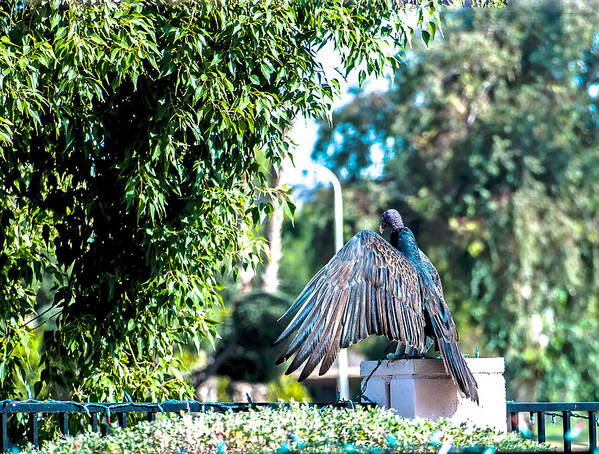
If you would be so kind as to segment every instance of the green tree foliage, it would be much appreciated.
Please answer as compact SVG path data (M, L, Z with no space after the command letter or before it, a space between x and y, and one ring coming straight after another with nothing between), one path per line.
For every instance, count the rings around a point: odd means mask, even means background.
M101 400L121 398L124 389L137 399L176 397L190 392L177 375L176 353L186 344L215 336L210 310L219 302L219 277L239 266L255 265L262 247L252 228L273 210L273 199L286 203L282 188L269 188L259 161L265 159L276 166L289 146L283 134L298 113L308 117L326 117L339 82L326 77L315 54L327 43L340 51L346 73L360 65L363 76L399 65L390 48L403 48L419 25L434 33L438 25L437 8L427 3L416 8L416 21L406 22L399 2L388 0L349 3L251 0L158 2L132 1L72 2L44 1L30 3L0 1L0 397L15 397L24 358L17 352L30 343L31 332L51 314L55 315L56 329L47 329L43 344L42 372L34 390L35 396L64 395ZM43 279L52 279L53 298L44 317L35 295Z
M511 6L504 10L463 10L448 12L444 17L444 39L425 52L414 52L396 74L393 87L388 93L363 95L334 115L334 129L324 127L314 155L345 176L350 199L346 211L361 222L348 235L363 227L373 228L382 209L393 207L399 209L444 278L445 292L460 324L463 344L468 352L478 343L484 356L506 355L509 397L535 399L598 399L599 316L599 239L597 232L599 158L597 100L588 93L597 82L599 21L596 7L561 6L560 2L548 2L542 7ZM371 164L373 146L385 151L384 175L373 183L364 172Z

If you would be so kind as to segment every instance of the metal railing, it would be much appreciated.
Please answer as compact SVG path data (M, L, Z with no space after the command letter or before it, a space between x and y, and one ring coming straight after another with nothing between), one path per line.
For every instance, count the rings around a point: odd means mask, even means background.
M529 403L508 401L506 405L508 417L507 419L508 431L520 431L520 413L528 413L530 416L531 424L537 426L537 438L539 442L546 442L546 432L545 417L550 415L553 421L557 418L562 419L562 430L563 448L564 452L568 453L572 452L572 441L576 438L575 433L580 431L578 430L574 431L571 422L572 418L588 421L588 437L589 451L594 452L597 447L597 412L599 412L599 402L552 403L548 402Z
M89 419L89 426L92 432L100 432L99 420L101 416L105 415L104 424L106 434L111 434L111 416L116 414L119 426L123 428L127 427L129 413L140 414L146 414L146 420L155 421L157 413L180 413L225 412L229 411L242 412L260 408L285 408L291 405L287 403L243 403L183 401L167 401L159 403L128 402L120 403L83 403L68 401L38 401L34 400L20 401L6 400L0 402L0 453L7 451L11 446L9 438L9 419L11 415L20 414L26 414L28 418L28 439L35 447L39 446L39 424L41 415L51 415L58 416L60 431L65 435L69 435L69 416L85 414ZM330 403L303 403L299 405L314 406L319 408L328 407L338 408L373 407L372 403L357 403L345 401Z
M57 416L61 434L69 435L69 417L76 415L86 415L90 420L86 423L92 432L101 432L100 422L103 415L104 434L111 434L111 418L114 414L119 426L123 428L127 427L129 414L145 414L145 420L154 421L158 413L242 412L260 408L286 408L292 405L287 403L244 403L181 401L166 401L158 403L132 402L110 403L84 403L68 401L44 401L30 400L20 401L6 400L0 402L0 454L11 447L9 436L9 421L13 415L20 414L26 415L28 426L27 437L34 446L39 447L39 420L45 416ZM506 405L508 431L521 431L521 414L529 414L532 425L536 426L536 434L538 442L546 442L546 429L545 418L550 417L554 420L560 417L562 425L563 450L567 453L572 452L572 441L576 438L573 434L572 419L586 420L588 428L588 450L593 453L597 448L597 415L599 411L599 402L551 403L547 402L529 403L508 401ZM372 407L376 404L341 401L300 404L306 406L343 408ZM535 435L533 431L526 435Z

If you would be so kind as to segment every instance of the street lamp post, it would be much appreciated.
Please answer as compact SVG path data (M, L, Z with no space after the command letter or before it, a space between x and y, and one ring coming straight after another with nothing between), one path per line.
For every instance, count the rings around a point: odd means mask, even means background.
M344 243L343 238L343 218L342 193L340 181L332 171L326 167L318 164L312 164L325 175L333 186L334 196L335 230L335 252L337 252L342 248ZM347 349L340 349L337 360L338 370L338 386L340 398L344 400L349 400L348 364Z

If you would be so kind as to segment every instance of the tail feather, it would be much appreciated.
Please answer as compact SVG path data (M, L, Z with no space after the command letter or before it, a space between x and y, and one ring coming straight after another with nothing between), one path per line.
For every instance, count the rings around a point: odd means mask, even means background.
M477 389L478 385L463 356L456 342L447 342L439 340L438 343L445 366L459 390L467 397L479 405L479 398Z
M427 275L420 275L421 284L425 290L423 293L425 307L427 311L429 320L432 325L442 358L446 369L461 393L463 393L466 397L479 404L479 398L477 389L478 385L463 356L460 350L457 342L458 338L454 322L442 296L438 294Z

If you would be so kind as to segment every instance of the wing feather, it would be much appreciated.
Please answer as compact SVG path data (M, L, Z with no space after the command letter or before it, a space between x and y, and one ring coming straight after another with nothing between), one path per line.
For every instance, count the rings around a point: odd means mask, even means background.
M444 298L440 277L435 267L424 253L420 251L421 258L428 272L428 277L423 279L421 283L423 298L423 303L430 319L445 367L460 391L466 396L478 404L479 398L477 389L478 385L461 352L458 345L458 335L454 320Z
M319 374L322 375L331 367L340 349L340 340L343 329L342 323L341 323L343 312L340 308L345 305L345 300L349 296L346 289L341 298L342 303L338 309L333 326L332 332L334 333L331 339L330 347L326 353L321 363Z
M310 356L323 334L323 329L330 307L329 303L331 299L330 293L327 293L323 299L322 302L325 307L316 320L311 324L306 332L306 337L304 342L301 346L294 359L289 367L289 372L293 372L295 370Z
M321 276L326 270L324 266L310 281L302 291L294 303L277 321L280 321L285 318L306 301L306 299L312 295L316 289L313 283L316 283Z
M430 260L426 254L421 250L419 250L420 257L432 279L435 288L438 294L443 295L443 289L439 273Z
M383 297L385 301L385 311L387 318L389 329L391 335L391 339L396 339L400 340L399 337L399 333L397 327L397 316L395 313L395 308L394 308L392 296L387 293L383 293Z
M388 339L403 342L413 347L421 349L424 343L424 325L423 306L417 273L412 264L379 235L371 231L360 231L313 277L281 319L300 309L275 342L280 343L298 331L290 344L276 363L282 362L295 355L287 374L305 364L299 379L304 380L320 363L319 374L325 373L333 363L339 350L373 334L385 335Z

